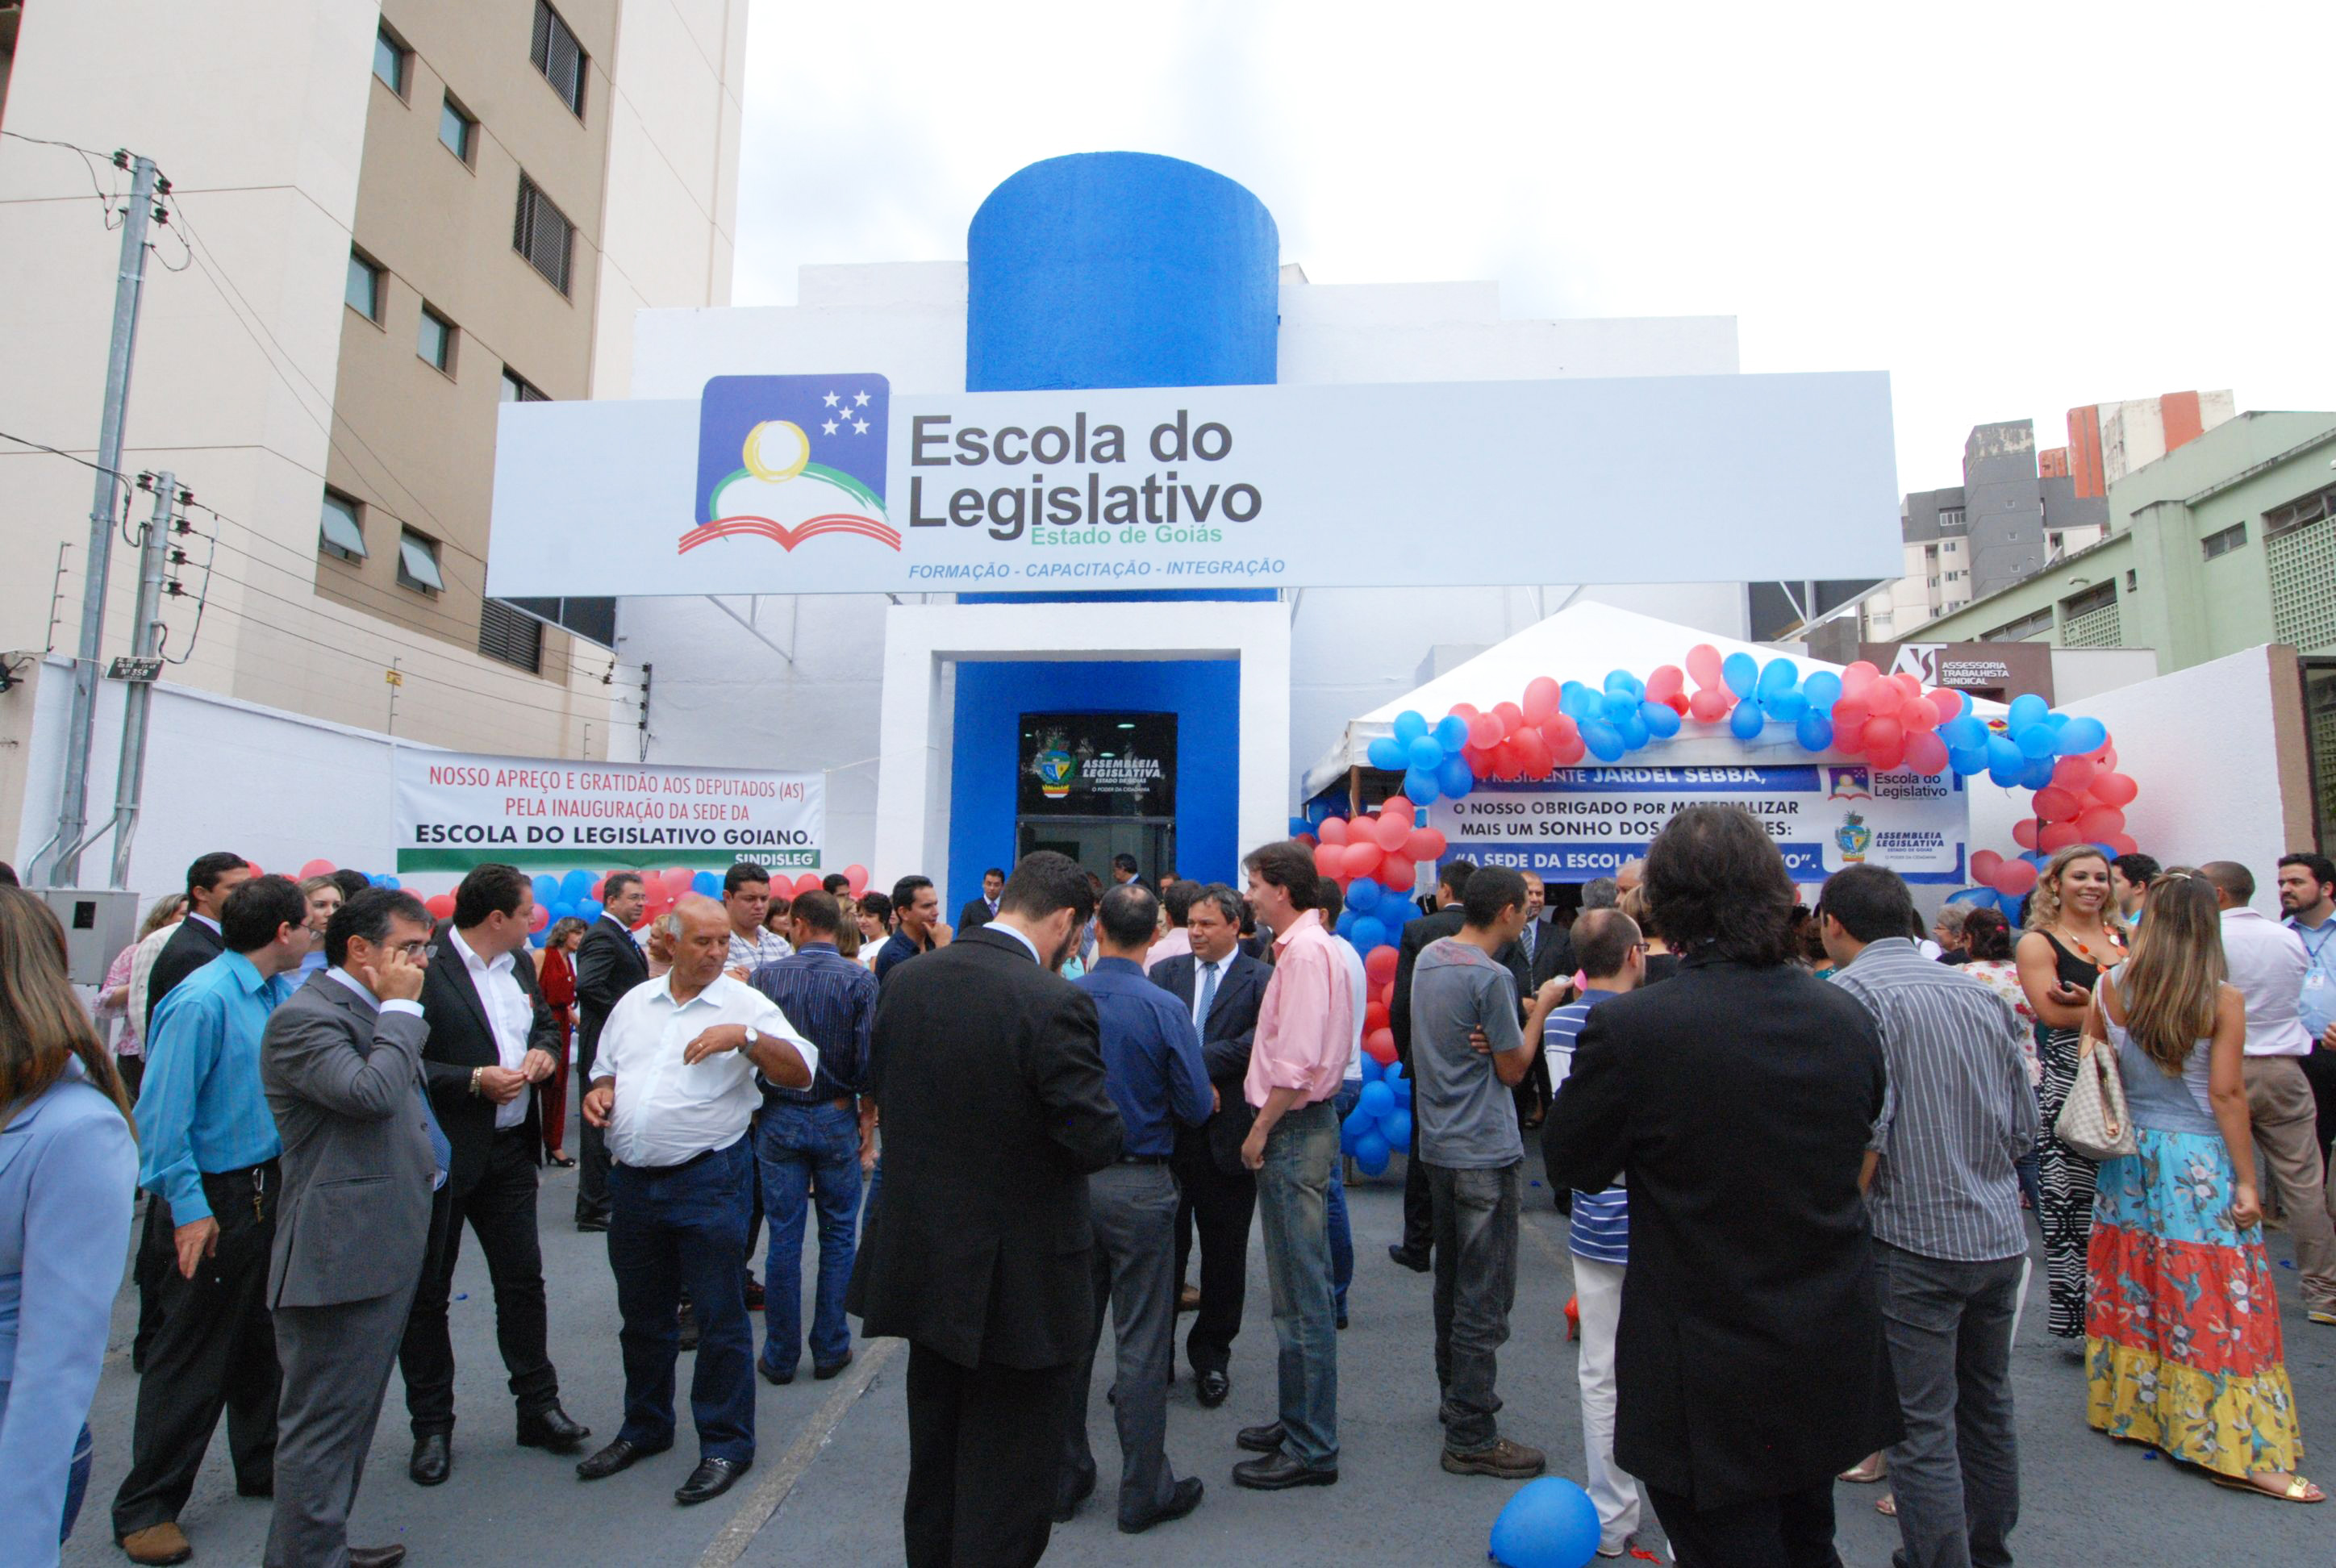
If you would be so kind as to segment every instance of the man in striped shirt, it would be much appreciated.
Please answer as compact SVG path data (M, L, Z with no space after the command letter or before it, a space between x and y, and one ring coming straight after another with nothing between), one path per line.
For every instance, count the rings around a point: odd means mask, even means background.
M1597 1510L1601 1526L1600 1556L1619 1557L1628 1551L1641 1517L1637 1480L1616 1466L1613 1450L1617 1394L1615 1344L1628 1254L1628 1207L1626 1189L1620 1182L1600 1193L1572 1194L1570 1237L1582 1339L1578 1367L1589 1494ZM1636 922L1615 908L1587 910L1574 923L1571 938L1585 986L1580 998L1548 1014L1542 1034L1554 1096L1562 1092L1576 1041L1593 1008L1636 989L1643 981L1647 945Z
M1817 913L1826 951L1839 968L1833 981L1872 1010L1882 1035L1890 1086L1867 1156L1869 1213L1886 1332L1906 1436L1887 1452L1903 1548L1896 1561L1914 1568L2010 1563L2008 1537L2018 1517L2018 1459L2008 1359L2029 1242L2020 1212L2016 1164L2036 1142L2039 1118L2020 1052L2021 1027L2009 1005L1979 980L1923 958L1910 939L1917 922L1907 885L1893 872L1864 864L1840 872L1826 882Z

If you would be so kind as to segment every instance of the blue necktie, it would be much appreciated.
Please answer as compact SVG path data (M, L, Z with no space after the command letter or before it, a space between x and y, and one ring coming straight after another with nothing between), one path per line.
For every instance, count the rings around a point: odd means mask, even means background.
M1209 960L1203 967L1203 975L1196 1003L1194 1018L1196 1027L1204 1030L1206 1019L1211 1008L1217 986L1217 962Z
M417 1093L424 1115L426 1128L432 1147L435 1169L433 1184L433 1191L443 1186L451 1168L451 1144L443 1134L430 1100L425 1085L417 1083Z

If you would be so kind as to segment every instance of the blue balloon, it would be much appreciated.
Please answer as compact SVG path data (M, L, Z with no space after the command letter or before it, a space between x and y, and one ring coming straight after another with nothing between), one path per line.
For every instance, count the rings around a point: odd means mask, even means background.
M2013 699L2010 706L2007 717L2010 729L2015 734L2042 721L2049 712L2049 706L2042 697L2034 694L2022 694Z
M392 890L402 890L402 884L399 878L393 874L384 876L379 884Z
M2013 732L2014 742L2023 756L2031 759L2051 758L2057 753L2058 734L2048 725L2039 723Z
M1601 699L1601 715L1607 722L1619 726L1630 716L1638 712L1641 700L1625 692L1610 692Z
M576 918L577 911L575 905L564 900L548 907L547 912L548 918L547 926L563 920Z
M1289 819L1289 835L1293 838L1315 832L1314 824L1302 816L1293 816Z
M1762 696L1761 704L1767 716L1782 723L1796 723L1809 709L1808 698L1799 687L1788 687Z
M1601 696L1577 681L1566 681L1561 687L1560 710L1578 722L1596 716L1601 712Z
M1350 910L1343 910L1332 928L1336 934L1352 940L1352 933L1355 926L1361 917Z
M1544 1475L1527 1484L1510 1498L1495 1520L1489 1537L1489 1556L1503 1568L1582 1568L1593 1559L1600 1544L1601 1531L1595 1505L1579 1485L1562 1477Z
M1789 658L1779 657L1771 659L1760 671L1756 689L1763 698L1792 688L1799 683L1797 668Z
M1984 750L1990 732L1985 723L1967 712L1939 726L1937 734L1952 751Z
M2098 750L2107 743L2108 735L2105 726L2098 719L2083 716L2071 716L2059 732L2058 748L2061 755L2086 755Z
M1358 1168L1366 1174L1375 1176L1384 1174L1389 1160L1390 1147L1386 1139L1375 1130L1363 1135L1358 1140L1353 1157Z
M1405 743L1390 735L1373 738L1367 749L1367 760L1373 768L1384 771L1396 771L1404 768L1407 764L1408 747Z
M721 875L710 871L702 871L695 873L692 878L692 891L709 897L722 897L723 886Z
M1406 1109L1411 1105L1413 1090L1411 1081L1400 1074L1399 1064L1392 1066L1385 1080L1387 1085L1392 1090L1397 1107Z
M1593 718L1582 722L1580 726L1582 737L1588 750L1601 760L1611 763L1621 759L1626 749L1622 735L1614 726L1601 718Z
M1814 754L1826 751L1833 744L1833 726L1825 716L1813 709L1802 714L1796 723L1796 739L1804 750Z
M369 885L375 887L382 887L389 885L391 879L385 875L376 873L368 875Z
M1989 751L1983 744L1971 748L1951 747L1949 756L1951 767L1958 776L1968 777L1987 770L1989 765Z
M1371 879L1358 879L1345 892L1345 908L1360 915L1367 914L1378 906L1384 895L1384 891L1380 883Z
M1643 697L1644 683L1626 669L1617 668L1609 672L1603 680L1603 689L1607 694L1627 696L1636 702Z
M1411 768L1420 770L1433 770L1440 766L1445 757L1445 749L1433 735L1424 735L1409 743L1406 749L1407 764Z
M1408 1149L1411 1142L1412 1129L1412 1118L1407 1111L1397 1107L1379 1122L1377 1131L1392 1148Z
M1750 701L1739 701L1729 716L1729 726L1733 734L1741 739L1748 741L1756 739L1761 735L1766 717L1757 703Z
M1681 716L1667 704L1642 701L1638 716L1651 737L1668 738L1677 735L1681 727Z
M1393 724L1394 737L1407 747L1412 741L1428 735L1429 726L1424 716L1415 710L1405 710L1397 716Z
M1448 714L1437 722L1433 730L1433 737L1445 754L1457 755L1467 743L1468 736L1466 721L1455 714Z
M1366 1051L1359 1056L1359 1068L1362 1083L1377 1082L1383 1075L1383 1070L1376 1059Z
M1358 1110L1376 1121L1387 1115L1394 1108L1393 1091L1384 1083L1366 1084L1360 1092Z
M1402 1084L1406 1076L1400 1059L1387 1064L1381 1075L1382 1078L1393 1087ZM1402 1089L1398 1091L1398 1099L1408 1090Z
M1613 726L1628 750L1636 750L1649 744L1651 732L1640 707L1634 707Z
M589 893L593 881L592 872L582 869L571 869L560 880L562 896L571 901Z
M1827 713L1842 695L1842 686L1838 675L1831 671L1819 671L1812 674L1802 683L1802 688L1811 706Z
M597 921L601 916L602 907L600 901L587 897L577 901L576 909L577 917L589 924Z
M2043 757L2027 759L2020 781L2020 787L2034 790L2039 790L2051 784L2056 759L2049 755Z
M1472 770L1465 758L1458 756L1449 756L1436 771L1436 781L1441 794L1455 800L1464 797L1473 790L1475 780Z
M1364 914L1356 919L1349 939L1359 952L1367 953L1375 948L1385 944L1389 939L1386 924L1375 915Z
M1740 651L1728 655L1722 665L1723 681L1728 688L1740 697L1751 696L1756 689L1759 670L1757 661L1750 654Z
M1406 774L1404 794L1416 806L1427 804L1437 799L1441 792L1438 779L1440 763L1437 768L1426 770L1414 767Z
M1986 746L1989 776L1997 784L2008 787L2017 784L2027 763L2018 745L2006 735L1990 735Z
M560 885L558 880L544 874L537 874L531 881L533 897L536 903L548 907L560 897Z

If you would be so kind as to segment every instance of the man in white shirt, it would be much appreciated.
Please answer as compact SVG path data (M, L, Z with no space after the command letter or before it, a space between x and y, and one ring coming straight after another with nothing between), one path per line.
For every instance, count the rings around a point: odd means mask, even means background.
M758 1080L797 1090L810 1086L819 1054L763 993L725 973L732 927L720 903L696 895L680 901L673 966L663 978L628 991L608 1017L582 1114L608 1132L612 1212L608 1245L621 1317L627 1409L616 1440L579 1465L579 1478L600 1480L673 1445L676 1421L671 1395L678 1344L677 1308L686 1285L701 1330L690 1397L701 1461L675 1495L685 1505L718 1497L752 1465L754 1443L754 1346L744 1287L754 1159L747 1128L762 1100Z
M725 968L740 971L738 979L751 975L755 969L791 955L794 949L786 940L764 927L770 899L770 878L767 870L757 862L741 862L732 866L725 875L723 904L729 929Z
M2294 1246L2309 1320L2336 1327L2336 1236L2324 1193L2324 1159L2316 1141L2316 1104L2302 1065L2313 1045L2299 1014L2301 995L2310 959L2298 935L2247 906L2256 891L2251 872L2234 862L2211 862L2199 872L2216 889L2230 983L2244 995L2248 1020L2244 1066L2262 1188L2276 1191Z

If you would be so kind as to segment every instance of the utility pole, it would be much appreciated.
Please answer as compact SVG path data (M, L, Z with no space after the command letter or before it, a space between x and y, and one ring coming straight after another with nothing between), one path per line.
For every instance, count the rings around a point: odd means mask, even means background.
M384 672L384 679L388 688L388 708L385 732L394 735L398 691L404 683L400 657L394 657L390 668Z
M173 472L164 471L153 477L154 508L141 543L134 618L136 661L129 667L113 817L113 839L110 886L118 890L127 886L132 841L141 804L142 778L152 681L158 677L164 629L160 615L165 568L179 507L193 499L178 490Z
M73 886L78 881L80 852L86 847L86 799L110 559L132 353L144 278L148 228L159 188L166 190L151 158L116 153L117 167L127 161L133 179L125 209L98 452L81 627L74 667L57 832L50 843L55 852L46 881L52 886Z

